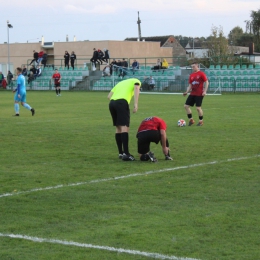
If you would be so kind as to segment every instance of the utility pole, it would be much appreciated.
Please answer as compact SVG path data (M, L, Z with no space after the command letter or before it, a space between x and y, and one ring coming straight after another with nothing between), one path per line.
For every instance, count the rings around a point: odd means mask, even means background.
M141 22L141 21L139 17L139 10L138 13L138 19L137 23L138 25L138 29L139 41L141 41L141 24L140 26Z
M7 19L7 31L8 43L7 41L8 47L8 60L7 69L7 73L10 69L10 59L9 44L9 28L13 28L13 27L9 22Z

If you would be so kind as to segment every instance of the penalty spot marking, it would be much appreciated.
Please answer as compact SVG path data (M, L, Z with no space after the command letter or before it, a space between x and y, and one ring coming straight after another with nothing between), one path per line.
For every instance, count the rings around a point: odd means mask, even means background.
M17 234L8 234L0 233L0 237L7 237L11 238L28 240L30 241L42 243L46 243L59 244L69 246L73 246L85 248L89 248L103 250L115 252L120 253L124 253L128 254L135 255L143 256L156 259L175 260L199 260L199 259L180 257L165 255L157 253L151 253L142 251L119 248L118 248L106 246L102 246L90 244L80 243L72 241L61 240L53 239L49 239L29 236Z
M174 171L191 168L215 164L224 163L235 161L246 160L260 157L260 154L257 154L257 155L246 157L233 158L225 160L215 161L203 163L187 165L185 166L180 166L172 168L168 168L151 171L149 171L142 173L135 173L127 175L120 176L102 179L98 179L90 181L74 183L67 184L63 184L41 188L37 188L25 191L9 193L2 194L1 193L0 198L13 196L18 195L26 194L34 192L49 190L62 188L69 187L85 185L94 183L98 183L111 181L141 176L152 174Z

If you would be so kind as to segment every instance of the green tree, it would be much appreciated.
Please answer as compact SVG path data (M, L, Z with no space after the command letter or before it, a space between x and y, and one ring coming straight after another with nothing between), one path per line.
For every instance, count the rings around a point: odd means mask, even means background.
M254 41L254 37L253 35L248 33L245 33L241 35L240 38L237 39L237 45L239 46L243 46L248 47L250 43L252 43Z
M228 35L228 40L230 45L236 46L240 45L238 43L238 41L241 37L243 34L243 29L241 27L237 26L233 28Z
M253 35L253 39L255 44L255 49L258 51L260 51L260 9L256 11L251 11L250 18L251 16L251 20L244 21L246 22L246 33L251 34Z
M209 56L213 63L224 64L226 64L229 57L231 53L228 44L228 40L224 35L222 26L216 27L218 26L212 26L211 30L211 34L207 39L207 40L204 45L205 48L208 48L208 52Z

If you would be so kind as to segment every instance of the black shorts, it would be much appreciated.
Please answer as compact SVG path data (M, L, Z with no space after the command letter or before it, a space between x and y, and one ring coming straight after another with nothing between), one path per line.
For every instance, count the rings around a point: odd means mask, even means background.
M138 142L138 153L141 154L145 154L149 152L150 150L150 143L153 142L157 144L161 141L161 136L160 131L154 130L147 130L149 131L144 131L137 133L136 138L137 136Z
M196 105L196 107L201 107L203 98L205 97L203 96L199 96L189 95L187 99L185 104L193 107L194 105L195 103Z
M109 108L111 116L112 116L113 124L115 126L125 126L129 127L130 125L130 111L128 102L124 99L121 99L117 100L111 100L109 104Z
M60 87L60 82L56 83L55 84L55 88L58 87Z

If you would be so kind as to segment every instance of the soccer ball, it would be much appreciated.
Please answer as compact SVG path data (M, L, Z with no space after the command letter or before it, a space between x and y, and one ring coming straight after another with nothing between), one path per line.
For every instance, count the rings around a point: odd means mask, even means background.
M187 125L186 124L185 120L181 119L179 120L178 121L178 125L179 127L183 127Z

